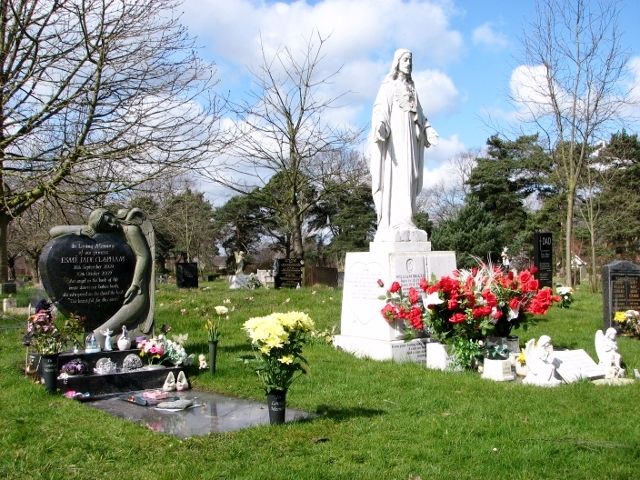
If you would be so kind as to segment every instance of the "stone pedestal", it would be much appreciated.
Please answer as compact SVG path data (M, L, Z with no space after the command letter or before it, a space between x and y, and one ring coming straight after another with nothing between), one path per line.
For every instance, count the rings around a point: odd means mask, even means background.
M346 254L341 321L341 334L334 336L334 345L357 356L379 360L396 359L393 346L401 340L402 332L387 323L380 312L385 302L379 298L394 281L400 281L404 292L410 287L418 287L420 279L424 277L428 279L449 275L456 268L455 253L444 251L431 251L430 242L424 242L371 242L369 252L350 252ZM379 287L377 283L378 278L384 282L385 287ZM396 348L395 352L401 351Z

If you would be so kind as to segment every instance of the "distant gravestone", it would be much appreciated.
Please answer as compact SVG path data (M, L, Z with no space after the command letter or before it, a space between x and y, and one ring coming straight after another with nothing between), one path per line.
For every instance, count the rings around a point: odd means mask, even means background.
M198 288L198 268L197 263L191 262L183 262L179 263L176 263L176 284L178 288Z
M285 259L277 259L276 272L274 272L274 284L275 288L295 288L302 285L303 279L303 260L299 258L287 258Z
M628 261L615 261L604 266L602 271L603 293L603 319L604 329L616 326L612 319L617 311L636 310L640 310L640 266Z
M308 266L305 270L305 285L313 285L320 284L334 287L338 287L338 269L330 267Z
M537 277L541 287L553 287L553 251L552 234L547 232L536 232L534 235L534 263L538 270Z

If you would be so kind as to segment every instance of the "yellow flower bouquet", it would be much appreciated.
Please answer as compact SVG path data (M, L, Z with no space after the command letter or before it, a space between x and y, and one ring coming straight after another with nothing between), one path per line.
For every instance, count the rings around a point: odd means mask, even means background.
M306 313L293 311L285 313L273 313L267 316L250 318L244 323L243 328L247 333L255 350L258 363L256 372L263 383L266 393L277 391L286 392L293 381L300 375L306 373L305 366L308 362L302 355L302 348L309 339L314 328L314 322Z

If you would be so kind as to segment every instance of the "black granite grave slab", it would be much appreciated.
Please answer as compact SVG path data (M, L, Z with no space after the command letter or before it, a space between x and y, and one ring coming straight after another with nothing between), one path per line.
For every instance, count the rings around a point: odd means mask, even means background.
M173 372L176 379L178 374L185 367L164 367L164 368L148 370L144 368L128 372L119 372L110 374L75 375L57 379L57 388L63 393L73 391L85 394L89 394L90 398L94 398L116 393L122 393L153 388L161 388L163 385L169 372Z
M153 431L170 434L182 438L232 431L260 425L269 424L268 412L266 402L259 402L231 397L215 393L192 390L180 392L175 392L175 396L184 399L192 399L195 405L187 409L174 412L161 410L151 406L142 406L124 400L122 395L87 403L92 407L143 425ZM288 422L313 417L309 413L287 407L285 421Z
M61 311L68 314L73 313L85 318L85 330L90 331L101 325L123 305L124 294L130 286L136 261L133 253L123 236L117 233L97 233L92 237L70 234L55 238L45 246L39 260L39 268L43 284L51 299Z

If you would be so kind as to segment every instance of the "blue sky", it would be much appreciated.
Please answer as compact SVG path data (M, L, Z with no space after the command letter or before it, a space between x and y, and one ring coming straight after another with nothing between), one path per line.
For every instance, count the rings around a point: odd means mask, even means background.
M331 113L333 122L362 127L368 126L372 103L379 85L388 69L395 49L402 47L413 50L414 77L424 110L441 137L441 144L427 153L426 184L437 182L447 177L447 161L458 153L482 148L487 140L515 110L508 101L513 72L520 63L522 33L533 16L535 5L534 0L321 0L275 1L259 0L186 0L182 7L184 12L182 20L202 48L200 53L205 59L216 63L220 79L219 92L229 92L233 99L243 98L249 86L248 67L259 63L259 37L270 48L301 45L314 29L330 37L325 48L327 70L343 67L332 86L336 93L350 91L342 100L340 107ZM636 62L636 77L628 80L640 84L640 33L636 23L640 17L640 1L625 0L620 2L622 13L620 20L624 43L632 60Z

